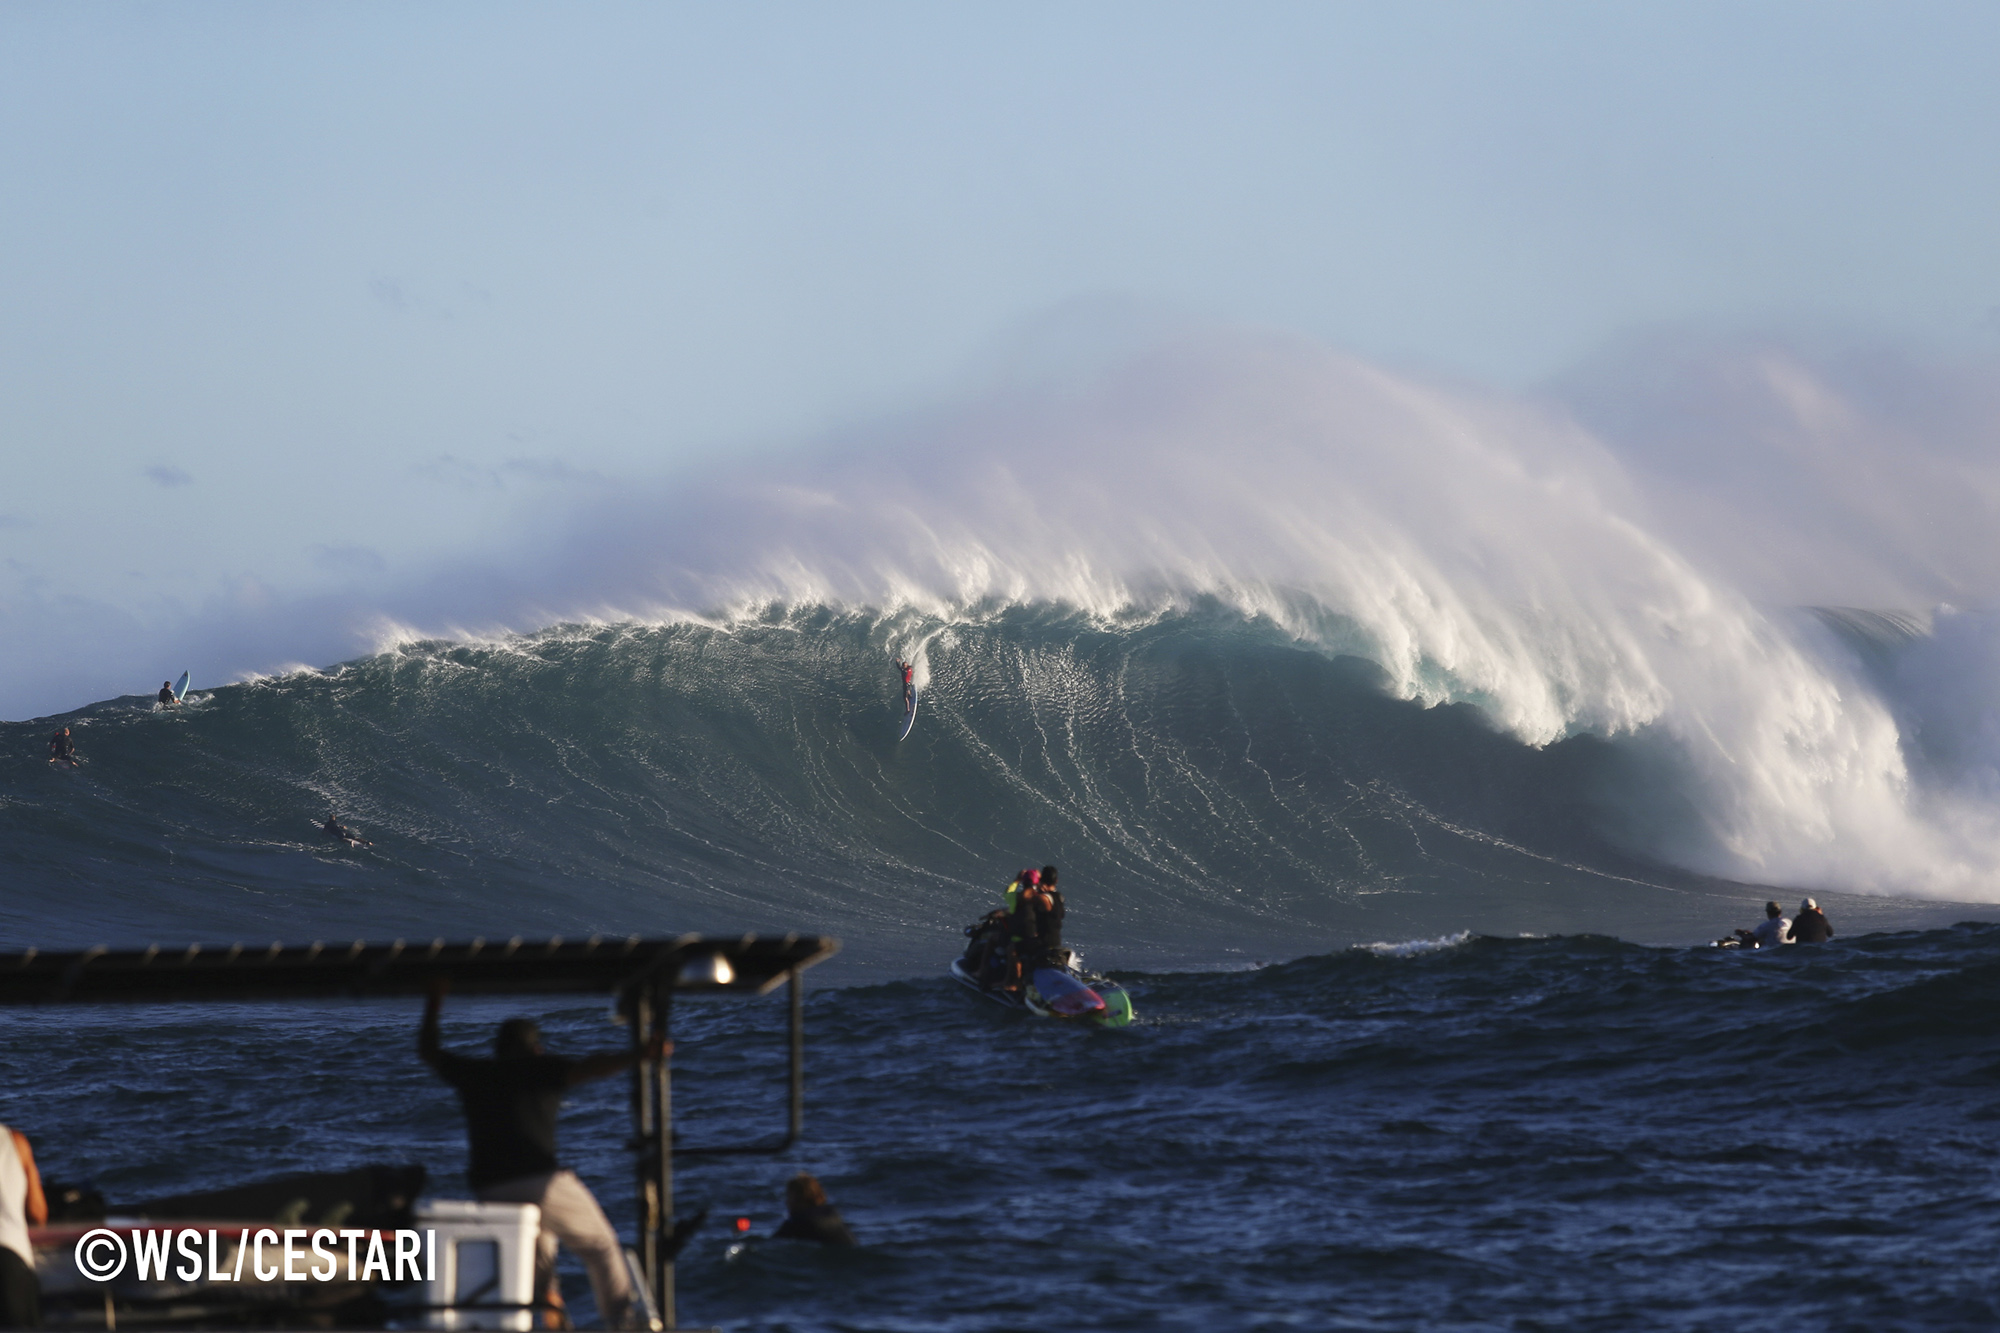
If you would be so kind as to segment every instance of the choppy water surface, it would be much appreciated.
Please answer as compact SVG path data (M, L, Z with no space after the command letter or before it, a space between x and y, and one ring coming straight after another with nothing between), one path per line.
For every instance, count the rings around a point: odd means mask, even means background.
M810 1103L806 1141L783 1159L695 1162L681 1171L680 1203L716 1211L680 1269L684 1318L746 1329L1285 1327L1603 1329L1969 1328L2000 1320L2000 1161L1993 1128L2000 1117L2000 926L1971 925L1755 955L1638 946L1598 937L1451 940L1393 949L1354 948L1253 971L1127 975L1145 1021L1127 1032L1085 1031L1019 1019L940 979L818 990L809 998ZM414 1006L365 1004L280 1013L256 1009L44 1012L12 1017L0 1037L0 1115L35 1134L50 1175L94 1178L114 1201L300 1168L419 1159L445 1193L462 1186L463 1149L453 1097L416 1060ZM685 1004L678 1016L677 1103L688 1144L774 1134L781 1122L781 999L751 1005ZM817 1171L864 1243L853 1253L771 1242L726 1259L735 1215L774 1229L785 1176ZM581 1090L563 1122L568 1155L629 1229L622 1081ZM579 1051L617 1042L600 1008L552 1014L552 1044ZM481 1001L452 1008L447 1039L470 1048L506 1010Z

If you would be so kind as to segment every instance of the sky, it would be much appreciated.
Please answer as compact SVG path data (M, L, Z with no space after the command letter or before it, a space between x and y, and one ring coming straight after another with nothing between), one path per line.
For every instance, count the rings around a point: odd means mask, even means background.
M1647 336L1870 346L1946 365L2000 353L2000 81L1991 77L2000 7L1819 3L737 5L37 4L0 7L0 717L39 716L147 687L189 665L205 679L362 651L352 632L307 634L314 607L516 553L558 518L688 469L782 452L962 394L1012 359L1105 339L1107 326L1195 322L1281 331L1384 365L1510 394L1549 393ZM279 627L193 661L201 625L269 608Z

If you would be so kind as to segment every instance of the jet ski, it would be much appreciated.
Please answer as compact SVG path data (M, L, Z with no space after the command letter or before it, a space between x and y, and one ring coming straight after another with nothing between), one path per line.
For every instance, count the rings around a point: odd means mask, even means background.
M953 978L976 993L1000 1006L1035 1016L1113 1028L1128 1026L1136 1019L1130 997L1120 982L1079 969L1073 950L1060 950L1061 966L1046 965L1034 968L1020 991L986 988L964 967L964 958L954 959L949 969Z

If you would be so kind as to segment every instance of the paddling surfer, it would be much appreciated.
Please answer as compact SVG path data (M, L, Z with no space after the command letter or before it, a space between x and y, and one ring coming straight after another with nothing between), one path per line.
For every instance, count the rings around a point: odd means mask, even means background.
M323 833L333 838L344 841L354 846L372 846L372 843L361 839L358 832L339 823L336 817L331 813L322 828Z
M851 1247L858 1243L837 1210L828 1200L820 1182L809 1173L801 1172L786 1183L787 1218L774 1234L773 1239L790 1239L812 1241L834 1247Z

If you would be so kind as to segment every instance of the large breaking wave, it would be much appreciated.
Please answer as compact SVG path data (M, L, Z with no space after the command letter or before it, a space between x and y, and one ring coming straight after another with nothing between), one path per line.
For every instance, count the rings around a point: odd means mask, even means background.
M5 910L45 938L51 895L82 894L114 926L228 921L289 934L305 922L382 929L821 926L935 947L1017 862L1055 857L1097 887L1106 930L1175 959L1478 929L1616 929L1636 883L1652 884L1648 919L1690 929L1715 881L1987 899L1999 861L2000 633L1980 611L1810 608L1777 593L1833 566L1817 527L1766 508L1760 530L1783 556L1762 563L1690 518L1690 480L1542 405L1416 382L1320 349L1277 340L1205 340L1156 351L1061 387L1012 388L803 451L633 489L522 536L531 560L469 564L416 586L265 610L260 627L295 625L302 658L336 625L373 634L382 651L336 671L284 673L220 691L183 717L106 704L81 717L89 768L64 785L35 761L9 768L0 811L26 898ZM1893 600L1969 592L1958 522L1896 543L1894 480L1879 466L1848 514L1849 545L1885 550L1868 579L1827 582ZM914 655L928 693L913 741L891 744L895 654ZM330 807L382 833L373 853L331 858L308 835ZM1986 463L1945 452L1905 471L1921 487L1980 482ZM1811 452L1767 428L1745 442L1794 460ZM1856 456L1868 434L1843 417L1835 444ZM32 752L29 730L9 728L9 753ZM1783 365L1764 381L1799 399Z

